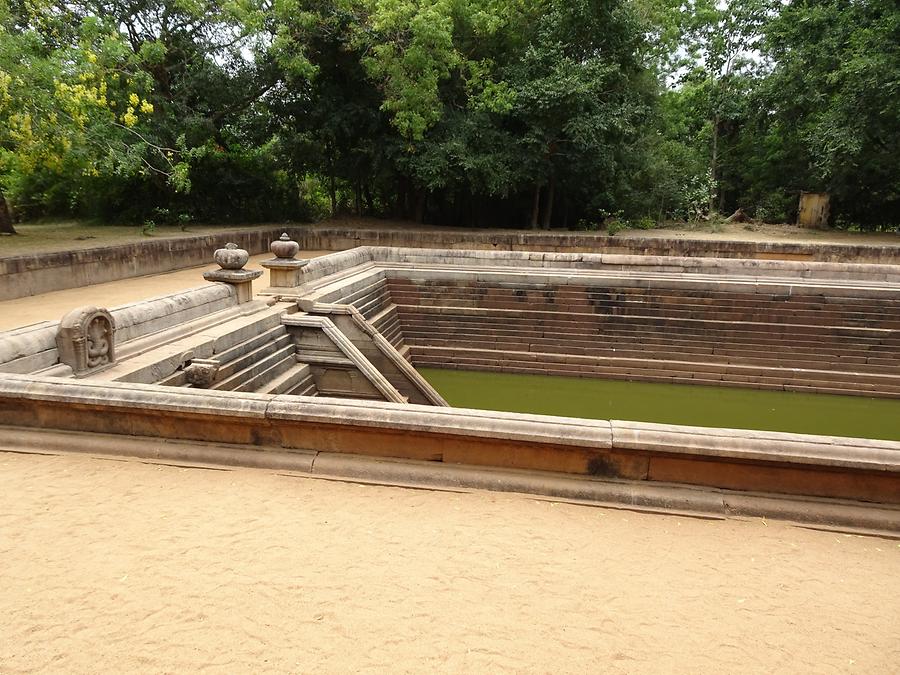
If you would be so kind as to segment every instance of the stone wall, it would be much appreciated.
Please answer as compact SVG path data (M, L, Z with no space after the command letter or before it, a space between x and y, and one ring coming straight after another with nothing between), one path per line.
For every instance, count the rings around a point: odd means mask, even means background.
M882 264L900 264L900 246L890 246L762 242L669 238L611 237L605 234L585 232L523 231L395 228L359 229L327 225L319 225L289 230L302 246L311 250L342 250L358 246L415 247L504 251L525 251L591 253L614 253L634 255L733 258L830 262L852 262Z
M900 246L886 246L743 242L738 241L611 237L596 233L497 231L467 231L455 229L409 229L351 228L327 225L314 225L238 231L174 239L151 239L139 243L74 251L0 258L0 301L58 290L175 270L210 263L214 250L232 240L253 255L266 251L271 242L286 229L304 250L344 250L360 246L421 247L447 249L475 249L489 251L515 251L582 252L661 256L702 257L885 264L900 264Z
M268 250L270 243L283 232L283 228L273 228L230 232L171 239L153 239L131 244L0 258L0 301L127 278L163 273L194 266L210 264L215 250L233 241L254 255Z
M291 452L299 452L295 462L314 462L317 453L341 453L520 470L540 471L642 483L695 485L711 488L900 504L900 442L582 419L389 403L198 390L113 382L77 381L10 375L0 380L0 433L4 438L20 427L121 435L120 454L128 454L128 438L143 437L155 439L153 453L168 446L162 440L204 441L219 450L229 447L249 465L292 468ZM894 511L893 528L900 528L900 511ZM202 451L195 457L183 456L182 461L203 460Z

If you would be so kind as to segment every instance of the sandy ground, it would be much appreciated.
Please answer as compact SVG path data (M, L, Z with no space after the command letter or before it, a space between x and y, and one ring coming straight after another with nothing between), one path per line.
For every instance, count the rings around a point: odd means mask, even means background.
M46 320L58 320L72 308L88 305L110 308L207 284L201 274L207 270L218 269L218 265L212 263L206 266L189 268L169 273L132 278L4 301L0 301L0 331L14 328ZM273 258L271 252L251 257L245 269L263 269L263 275L253 282L255 291L266 288L269 284L269 271L259 266L259 261ZM315 257L329 253L328 251L301 251L297 257Z
M0 453L0 670L5 673L175 672L728 673L900 673L900 548L896 541L820 532L760 521L711 521L546 502L514 494L436 492L311 479L250 469L207 470L77 456L47 456Z

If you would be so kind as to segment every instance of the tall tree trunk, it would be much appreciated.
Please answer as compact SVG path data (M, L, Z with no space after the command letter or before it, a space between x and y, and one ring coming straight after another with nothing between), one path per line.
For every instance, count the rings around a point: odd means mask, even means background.
M393 217L399 219L405 217L405 206L406 182L404 177L400 176L397 180L397 190L393 213Z
M2 190L0 190L0 233L11 234L17 234L12 221L12 216L8 205Z
M720 116L716 114L713 121L712 138L712 148L710 164L710 169L712 184L710 187L709 202L709 213L714 212L716 194L717 190L716 184L717 176L717 163Z
M542 225L542 228L546 230L550 229L554 204L555 186L555 176L551 173L549 181L546 199L546 203Z
M357 216L362 216L362 190L360 181L357 180L354 187L355 197L355 211Z
M374 206L372 193L369 184L365 183L363 186L364 198L365 198L366 210L368 215L372 215L374 212Z
M329 145L328 152L329 189L331 205L331 216L335 218L337 209L336 192L336 181L334 169L334 160L332 148Z
M532 211L530 223L531 229L537 229L538 225L540 208L540 200L541 184L535 184Z
M427 194L426 190L418 190L416 196L416 200L414 218L415 222L420 223L424 222Z

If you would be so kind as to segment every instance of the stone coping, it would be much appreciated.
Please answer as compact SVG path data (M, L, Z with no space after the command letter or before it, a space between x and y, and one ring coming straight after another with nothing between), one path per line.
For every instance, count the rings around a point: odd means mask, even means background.
M667 272L702 273L715 275L768 276L815 278L834 279L843 278L881 281L900 280L900 264L873 264L850 262L829 262L725 258L713 256L701 256L697 257L607 253L585 253L518 251L489 251L474 249L444 249L413 247L372 247L367 247L371 252L371 260L378 262L428 264L465 264L491 266L512 266L591 269L628 269Z
M202 276L208 281L216 282L235 283L245 283L259 278L264 273L260 270L248 270L244 269L236 270L221 269L204 272Z
M161 336L165 330L182 323L194 321L206 316L214 316L237 306L236 291L231 285L218 283L207 283L198 287L121 305L109 309L116 323L117 339L120 349L120 356L126 356L128 351L120 347L126 343L150 335ZM33 372L36 366L27 360L42 352L48 355L56 352L56 337L60 321L45 321L0 332L0 372L7 370L14 372ZM23 370L15 368L15 362L22 359ZM55 362L54 355L50 361Z
M886 244L882 245L770 241L764 242L735 240L647 237L613 237L597 232L464 229L458 228L359 228L329 224L307 226L299 231L288 229L295 239L307 248L339 250L363 245L404 247L411 246L425 246L433 248L480 249L491 251L521 251L604 252L646 255L734 258L845 262L865 262L877 264L900 264L900 246Z
M900 293L900 265L847 264L843 263L746 260L723 258L667 257L606 254L499 251L450 249L395 248L362 246L357 248L316 258L304 268L304 286L321 282L331 276L364 270L368 266L436 277L451 272L494 275L532 273L536 270L575 281L602 276L612 279L640 279L648 286L683 282L738 285L757 284L766 286L765 292L789 292L792 286L840 288L847 294L856 290L877 289Z
M0 451L54 455L79 451L101 458L132 457L147 461L186 467L210 468L247 467L316 478L344 480L369 484L460 492L484 490L523 494L534 498L642 512L674 514L715 519L736 518L778 519L816 528L861 534L897 537L900 532L900 507L868 504L852 501L752 493L700 487L562 475L540 472L369 457L344 453L298 450L284 451L239 445L225 447L219 444L184 441L160 441L155 438L132 436L124 442L120 435L6 427L0 437Z
M678 456L700 456L710 459L836 469L845 469L892 474L900 473L900 442L869 439L656 424L639 422L594 420L478 410L352 400L200 390L113 382L79 381L7 374L0 381L0 411L7 401L53 404L54 410L88 408L120 413L163 414L179 417L196 416L256 420L269 426L290 423L360 427L450 437L476 437L490 441L509 441L597 449L617 449ZM45 423L53 429L52 418Z

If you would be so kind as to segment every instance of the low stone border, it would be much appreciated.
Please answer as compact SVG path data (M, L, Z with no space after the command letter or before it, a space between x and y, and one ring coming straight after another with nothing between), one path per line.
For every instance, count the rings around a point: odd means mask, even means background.
M652 483L675 483L724 489L900 504L900 442L570 418L380 402L197 390L112 382L80 381L9 375L0 380L0 425L149 437L179 441L205 441L217 444L257 446L264 453L301 450L352 454L621 479Z
M353 228L326 224L308 227L300 231L288 230L301 245L311 250L340 250L366 245L372 246L477 249L496 251L532 251L614 253L634 255L733 258L830 262L848 262L890 264L900 264L900 246L844 244L737 241L730 240L622 237L611 237L603 233L562 231L514 231L446 229Z
M402 461L316 451L274 451L245 446L220 446L207 443L176 442L131 436L125 443L121 436L14 428L6 428L0 440L0 451L55 455L77 452L98 456L126 456L181 466L249 467L313 477L352 480L367 484L460 491L483 490L517 493L564 502L645 512L664 513L716 519L735 518L755 518L781 520L823 529L900 538L900 509L843 501L806 499L669 485L643 484L631 481L620 481L412 461Z
M450 249L477 249L489 251L535 251L716 258L742 258L761 261L768 260L887 264L900 264L900 246L884 246L740 241L610 237L600 233L495 231L444 229L359 229L329 225L283 226L264 229L241 230L173 239L150 240L131 244L0 258L0 275L5 281L0 287L0 301L65 289L176 270L208 263L214 250L231 241L252 254L268 251L270 243L286 231L306 250L344 250L362 246L412 247Z
M234 231L188 237L167 239L154 239L130 244L0 258L0 301L152 274L157 274L211 263L214 251L231 241L252 254L258 254L269 250L270 243L282 234L284 227L277 228ZM198 282L202 281L198 272Z

